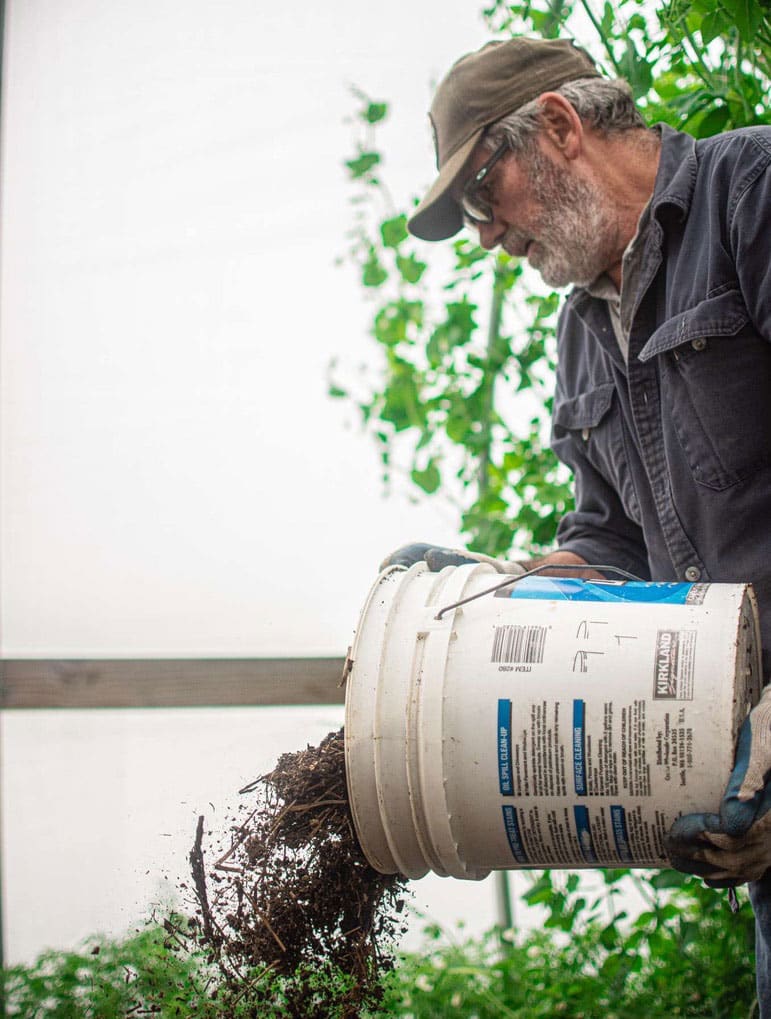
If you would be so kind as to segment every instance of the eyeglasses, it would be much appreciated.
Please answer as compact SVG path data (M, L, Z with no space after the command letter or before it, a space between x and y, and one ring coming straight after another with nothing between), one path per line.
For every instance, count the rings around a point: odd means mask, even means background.
M510 148L508 141L503 141L491 156L465 185L460 199L460 203L465 219L473 225L493 223L494 215L490 202L479 193L479 189L495 165Z

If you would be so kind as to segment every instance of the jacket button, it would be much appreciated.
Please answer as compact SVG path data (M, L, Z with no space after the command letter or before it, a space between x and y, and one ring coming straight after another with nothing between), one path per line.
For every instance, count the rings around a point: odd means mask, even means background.
M590 428L583 428L581 432L581 436L584 442L588 441L590 434Z
M699 580L701 575L700 569L696 566L693 565L686 568L684 572L684 576L687 581L691 582L695 582Z
M707 342L704 337L698 337L691 341L691 345L694 350L700 352L706 349Z

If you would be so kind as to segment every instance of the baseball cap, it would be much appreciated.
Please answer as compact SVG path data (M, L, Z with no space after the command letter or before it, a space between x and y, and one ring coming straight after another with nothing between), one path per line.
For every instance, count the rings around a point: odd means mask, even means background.
M463 225L462 212L451 193L451 188L487 127L545 92L577 79L601 76L586 52L568 39L548 40L518 37L510 40L490 42L477 51L460 58L438 86L429 114L433 131L439 176L409 220L408 227L412 234L425 240L440 240L454 235Z

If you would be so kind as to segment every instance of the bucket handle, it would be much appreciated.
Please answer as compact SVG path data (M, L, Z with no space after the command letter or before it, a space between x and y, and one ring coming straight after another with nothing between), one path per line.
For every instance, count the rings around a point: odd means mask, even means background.
M509 577L501 583L443 607L434 618L440 621L445 613L486 595L494 593L506 587L514 584L528 577L536 575L547 570L583 570L592 569L598 571L611 572L630 580L645 583L643 579L614 566L586 564L543 564L521 574Z

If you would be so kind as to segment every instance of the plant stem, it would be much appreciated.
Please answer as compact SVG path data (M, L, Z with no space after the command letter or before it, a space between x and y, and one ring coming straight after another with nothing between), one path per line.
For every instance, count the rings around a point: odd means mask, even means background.
M692 53L693 69L701 79L714 93L719 94L721 90L717 86L713 77L712 70L707 66L702 57L699 49L684 19L682 20L682 30L683 38L688 40Z
M741 99L745 121L746 124L750 124L754 118L753 112L749 105L745 91L741 85L741 65L743 57L741 37L737 34L736 47L736 64L734 70L734 79L737 92Z
M651 886L634 873L630 873L629 877L631 881L637 889L643 899L647 902L651 909L655 910L658 906L657 897L651 893Z
M600 24L590 6L587 0L580 0L584 10L596 31L605 49L607 55L616 73L619 77L623 77L622 69L614 55L607 39L603 32Z
M494 391L497 372L491 368L492 356L500 335L504 295L500 269L496 266L493 278L493 291L486 346L486 365L484 381L486 388L481 416L484 438L484 444L480 452L477 473L478 499L481 499L487 492L489 485L488 471L491 458L492 434L492 420L494 412Z

